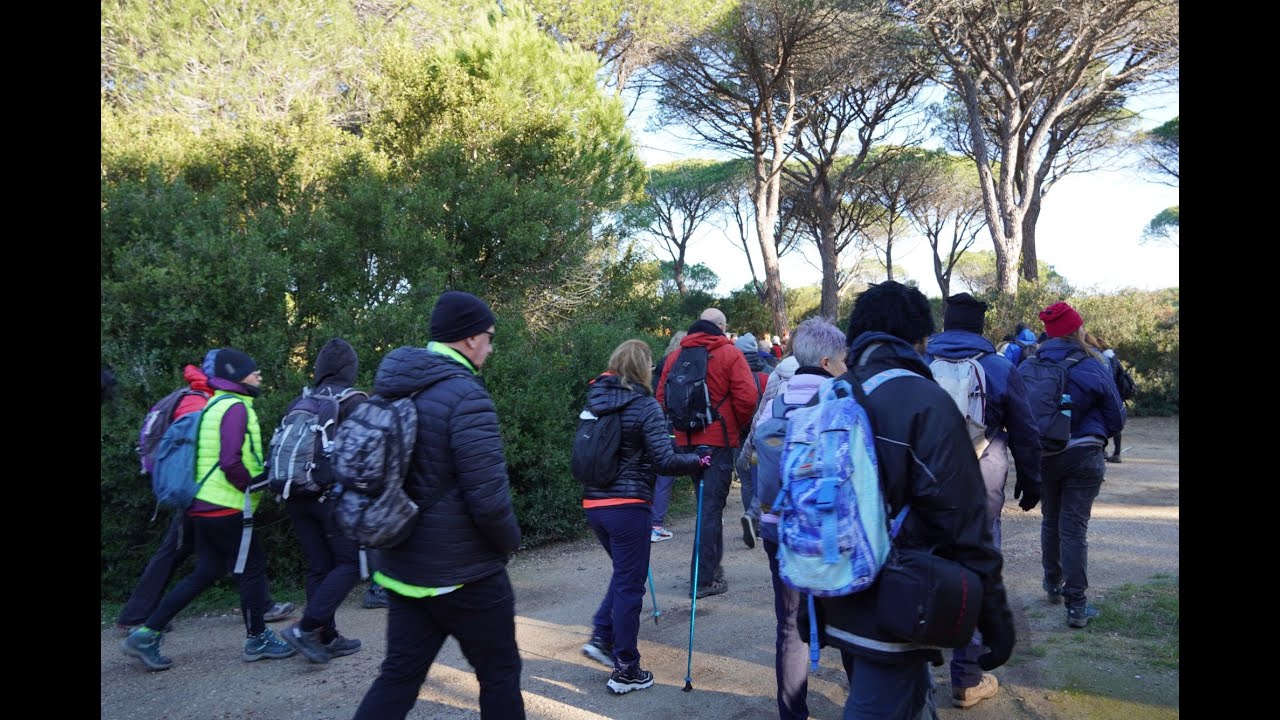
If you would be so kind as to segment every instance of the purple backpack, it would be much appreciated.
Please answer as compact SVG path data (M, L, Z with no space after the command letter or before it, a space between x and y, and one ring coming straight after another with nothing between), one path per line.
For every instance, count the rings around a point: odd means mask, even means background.
M155 461L155 453L161 439L173 421L174 412L183 399L190 395L197 395L206 399L211 396L203 392L184 387L171 392L151 407L144 419L136 448L140 461L142 474L149 474L153 472Z

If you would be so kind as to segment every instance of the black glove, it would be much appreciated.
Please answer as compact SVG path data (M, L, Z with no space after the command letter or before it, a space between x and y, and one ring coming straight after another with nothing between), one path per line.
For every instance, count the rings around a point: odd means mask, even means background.
M1009 660L1016 642L1016 635L1011 611L1004 605L1000 611L991 614L989 620L985 612L978 629L982 632L982 643L990 650L985 654L977 658L980 669L988 671L1003 665Z
M1029 482L1024 485L1023 481L1019 480L1015 483L1014 496L1015 501L1022 497L1018 504L1023 511L1030 511L1038 504L1041 498L1041 486L1038 484L1033 485Z

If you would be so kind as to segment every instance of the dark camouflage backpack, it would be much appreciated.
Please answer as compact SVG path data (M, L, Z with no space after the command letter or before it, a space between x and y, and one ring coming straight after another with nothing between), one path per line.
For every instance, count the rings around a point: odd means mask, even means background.
M405 493L404 484L416 439L418 418L414 400L415 395L392 399L375 395L355 409L339 428L334 443L331 462L339 493L334 514L338 526L348 538L366 548L390 548L402 542L412 533L420 507Z

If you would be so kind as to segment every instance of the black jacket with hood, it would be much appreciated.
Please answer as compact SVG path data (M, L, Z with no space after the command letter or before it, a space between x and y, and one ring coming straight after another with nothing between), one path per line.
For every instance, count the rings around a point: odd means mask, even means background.
M624 387L618 375L606 373L593 380L588 394L587 409L597 416L615 412L621 412L621 436L618 460L619 470L617 479L607 488L584 487L583 500L620 499L639 499L652 503L656 475L690 475L699 469L699 456L693 453L677 453L673 449L668 422L660 406L645 386Z
M965 565L982 579L983 601L978 630L1013 623L1002 579L1002 554L995 548L985 507L985 491L979 465L962 418L948 394L933 381L931 372L911 345L886 333L866 332L852 340L845 381L860 383L889 368L903 368L922 376L890 379L869 395L867 411L876 437L875 445L888 501L894 515L906 502L912 505L895 545L902 547L935 548L935 553ZM939 649L906 643L880 630L877 622L876 601L878 585L855 595L823 599L827 637L832 644L855 653L889 662L929 660L939 665L942 660Z
M396 547L379 551L379 570L395 580L421 587L442 587L476 581L503 570L522 539L514 511L496 409L482 381L469 362L446 347L432 342L428 347L402 347L392 351L381 362L374 381L375 393L392 399L421 391L414 399L418 417L417 435L405 483L406 492L421 508L413 534Z
M358 356L353 347L342 338L333 338L324 345L317 355L315 363L313 390L336 395L349 388L353 388L357 378L359 365ZM361 393L355 393L347 396L340 404L338 419L340 425L367 396ZM287 407L286 414L294 407L300 398L295 398Z

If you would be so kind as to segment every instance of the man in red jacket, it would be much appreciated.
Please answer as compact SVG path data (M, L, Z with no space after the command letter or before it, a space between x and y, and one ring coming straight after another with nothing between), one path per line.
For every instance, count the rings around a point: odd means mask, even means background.
M700 539L693 551L690 574L692 588L694 561L698 565L696 594L698 598L725 593L728 587L721 565L723 553L723 529L722 516L730 489L734 448L738 447L749 425L758 401L756 385L744 355L735 348L726 334L727 320L723 312L709 307L689 329L688 334L680 343L680 352L673 352L667 357L657 389L657 399L671 418L677 416L682 409L668 406L668 390L674 366L686 367L702 349L706 352L705 388L709 399L710 422L699 428L675 427L673 431L681 452L693 452L698 444L712 447L712 464L704 471Z

